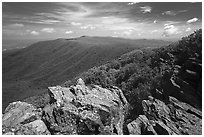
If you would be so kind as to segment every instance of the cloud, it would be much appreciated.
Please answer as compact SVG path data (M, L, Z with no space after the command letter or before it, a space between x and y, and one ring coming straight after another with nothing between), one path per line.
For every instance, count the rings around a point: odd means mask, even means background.
M188 24L193 23L199 20L197 19L199 18L193 18L187 21Z
M39 32L38 32L34 30L33 32L32 30L30 34L35 35L39 35Z
M183 13L181 12L187 12L189 10L181 10L177 12Z
M145 13L149 13L147 12L151 13L152 7L148 6L143 6L145 7L140 7L142 12Z
M120 36L112 36L110 37L118 38Z
M176 12L172 11L166 11L162 13L162 15L166 15L175 16L176 14Z
M136 37L138 32L143 31L142 35L146 38L161 38L161 35L164 31L164 24L169 25L173 25L180 30L183 30L184 34L185 34L188 27L195 29L202 27L201 22L202 18L201 17L202 6L199 6L199 3L194 5L187 3L183 4L183 3L137 3L133 1L122 3L108 3L104 2L100 3L52 3L58 7L53 8L45 3L37 3L33 8L33 4L29 4L29 6L22 6L23 3L17 3L13 5L13 9L11 14L9 6L2 14L3 26L4 31L12 31L18 34L21 31L25 33L25 35L30 33L34 30L38 32L39 36L46 37L62 37L67 34L64 32L71 30L75 32L71 35L75 34L86 33L86 35L97 35L104 36L111 35L113 31L120 32L121 37L123 32L125 36L131 33L131 32L127 30L134 30L130 36L132 38ZM8 24L13 24L16 23L21 23L25 25L24 28L7 28ZM197 26L190 26L193 24L187 24L186 21L195 17L199 19L195 24ZM52 33L47 33L40 30L44 28L53 28L56 30ZM152 30L159 30L159 32L152 33L155 35L151 35ZM25 8L23 11L19 10L19 7ZM26 29L30 29L30 32L27 32ZM178 20L180 23L176 24ZM161 14L165 11L164 15ZM46 4L43 7L42 4ZM62 33L58 32L62 30ZM175 16L170 16L175 14ZM173 22L168 22L170 20ZM54 34L56 35L49 35Z
M58 20L53 20L49 19L47 20L42 20L38 22L35 23L46 24L52 24L62 22Z
M88 25L82 26L79 28L84 29L95 29L96 27L94 25L90 24Z
M153 30L152 29L151 34L154 33L158 32L160 30Z
M187 28L186 31L187 32L191 31L192 29L191 28Z
M41 31L43 32L52 33L56 30L53 28L43 28Z
M132 34L133 30L128 30L126 31L125 31L121 34L128 36Z
M164 27L165 26L167 26L177 24L178 24L182 22L172 21L165 21Z
M136 35L140 36L143 34L139 33Z
M178 11L166 11L161 14L163 15L167 15L174 16L180 13L187 12L189 10L180 10Z
M126 5L133 5L137 3L140 3L138 2L131 2Z
M28 18L24 18L26 19L22 21L26 23L40 24L53 24L61 22L62 21L49 19L46 20L42 19ZM21 21L23 20L18 20Z
M178 28L177 28L173 25L167 25L165 26L164 27L164 31L162 35L162 36L167 37L171 36L172 35L178 34L179 33Z
M68 34L72 34L74 32L72 31L67 31L64 33Z
M24 24L18 23L14 23L16 24L11 24L7 26L9 27L16 28L20 27L24 27Z
M130 36L133 32L133 30L131 28L130 30L126 30L122 32L114 32L115 35L128 36Z
M153 23L157 23L157 20L154 20Z
M106 29L116 31L120 31L133 30L137 30L139 29L133 26L130 26L133 24L122 24L120 25L114 25L106 26Z
M79 26L83 24L82 23L76 22L71 22L71 25L75 26Z
M129 22L127 18L122 18L111 16L109 17L103 17L101 23L106 24L116 24L125 23Z

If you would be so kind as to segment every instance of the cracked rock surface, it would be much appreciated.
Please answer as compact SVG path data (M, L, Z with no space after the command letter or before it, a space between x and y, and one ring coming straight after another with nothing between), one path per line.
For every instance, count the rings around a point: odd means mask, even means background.
M43 135L52 134L68 134L66 135L73 134L114 134L123 135L123 130L124 118L128 105L128 103L121 90L117 87L113 86L108 89L106 89L96 85L86 86L81 78L79 79L76 85L71 86L67 88L65 87L57 86L48 88L50 99L50 103L45 106L44 108L40 109L35 108L33 105L23 102L16 102L12 103L7 107L3 116L3 134L17 134L32 135L39 134Z
M148 100L143 100L142 104L143 106L144 115L139 115L139 117L135 120L129 123L127 126L130 134L135 134L139 135L144 134L149 134L158 135L156 134L165 135L174 135L178 134L195 135L202 134L202 112L189 105L178 100L174 97L169 96L169 100L165 103L161 101L150 96Z

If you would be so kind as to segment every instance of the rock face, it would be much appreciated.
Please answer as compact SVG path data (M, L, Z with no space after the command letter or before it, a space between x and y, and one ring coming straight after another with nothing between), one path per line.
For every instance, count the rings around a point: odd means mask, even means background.
M41 119L42 111L39 109L37 109L30 104L24 102L20 102L14 102L9 105L6 109L2 119L2 124L3 134L8 134L12 135L12 134L31 135L49 135L50 133L47 128L43 121Z
M32 135L39 134L37 135L58 134L111 134L115 134L122 135L123 133L124 116L125 116L128 105L128 103L122 92L119 88L113 86L108 89L102 88L96 85L86 86L82 79L78 79L77 84L72 86L68 88L59 86L49 87L48 90L50 98L50 102L42 109L36 109L33 105L23 102L16 102L12 103L6 108L2 123L3 125L3 134L12 135L12 134L23 135Z
M202 134L202 112L187 104L180 101L173 97L169 96L167 103L165 103L161 101L150 96L148 100L143 100L142 103L144 114L145 115L140 115L138 118L127 125L130 134L134 134L138 135L145 134L159 134L164 135L183 134L187 134L191 135Z
M115 87L114 86L108 89L101 88L101 87L96 85L86 86L81 78L79 79L76 85L68 88L58 86L56 87L49 87L50 103L43 110L43 120L46 124L49 130L53 134L116 134L123 135L123 128L124 116L128 103L122 92L119 88Z
M89 135L87 134L104 135L106 134L111 135L115 134L118 135L123 135L124 122L124 118L127 112L127 109L129 105L125 97L120 89L114 86L107 88L103 88L97 85L92 85L86 86L81 78L80 78L75 86L65 87L57 86L48 88L48 92L50 97L50 102L43 108L36 108L32 105L24 102L12 102L6 109L2 119L2 124L3 134L8 135L51 135L49 134L58 135ZM162 101L151 96L149 96L147 100L142 100L143 113L127 125L127 128L130 135L164 135L187 134L193 135L202 134L202 112L188 104L182 102L171 96L170 95L166 101ZM172 80L172 84L176 85L177 81Z

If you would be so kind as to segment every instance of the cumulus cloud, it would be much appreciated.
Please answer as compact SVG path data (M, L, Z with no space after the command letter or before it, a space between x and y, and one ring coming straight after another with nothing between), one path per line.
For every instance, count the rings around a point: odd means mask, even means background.
M162 15L166 15L175 16L177 14L173 11L166 11L162 13Z
M90 24L88 25L82 26L79 28L84 29L95 29L96 27L94 25Z
M76 22L71 22L71 25L75 26L79 26L83 24L82 23Z
M39 32L38 32L34 30L33 32L32 30L30 34L35 35L39 35Z
M188 24L193 23L199 20L197 19L199 18L193 18L187 21Z
M64 33L68 34L72 34L74 32L72 31L67 31Z
M133 5L139 2L131 2L126 5Z
M144 13L151 13L152 7L148 6L143 6L145 7L140 7L141 11Z
M165 26L164 27L164 31L162 35L162 36L167 37L171 36L172 35L178 34L179 33L178 28L177 28L173 25L167 25Z
M191 31L191 28L187 28L186 31L187 32Z
M53 28L43 28L41 31L43 32L52 33L56 30Z

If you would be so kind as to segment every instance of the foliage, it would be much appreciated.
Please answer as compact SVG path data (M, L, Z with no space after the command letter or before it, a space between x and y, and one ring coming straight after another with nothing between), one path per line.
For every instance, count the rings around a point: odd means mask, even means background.
M126 54L122 55L119 59L114 60L110 62L105 65L99 67L95 67L83 73L75 79L78 79L78 77L82 77L86 84L95 84L100 85L103 87L108 87L111 85L117 86L122 89L127 99L130 104L131 111L135 113L136 115L142 113L141 107L140 109L142 99L147 99L148 96L154 93L156 89L160 89L162 83L164 78L169 78L173 73L174 68L175 64L179 64L183 62L188 58L197 56L198 58L202 58L202 52L201 48L202 40L202 30L198 30L192 34L187 37L182 38L179 42L171 44L171 45L156 49L149 49L135 50Z

